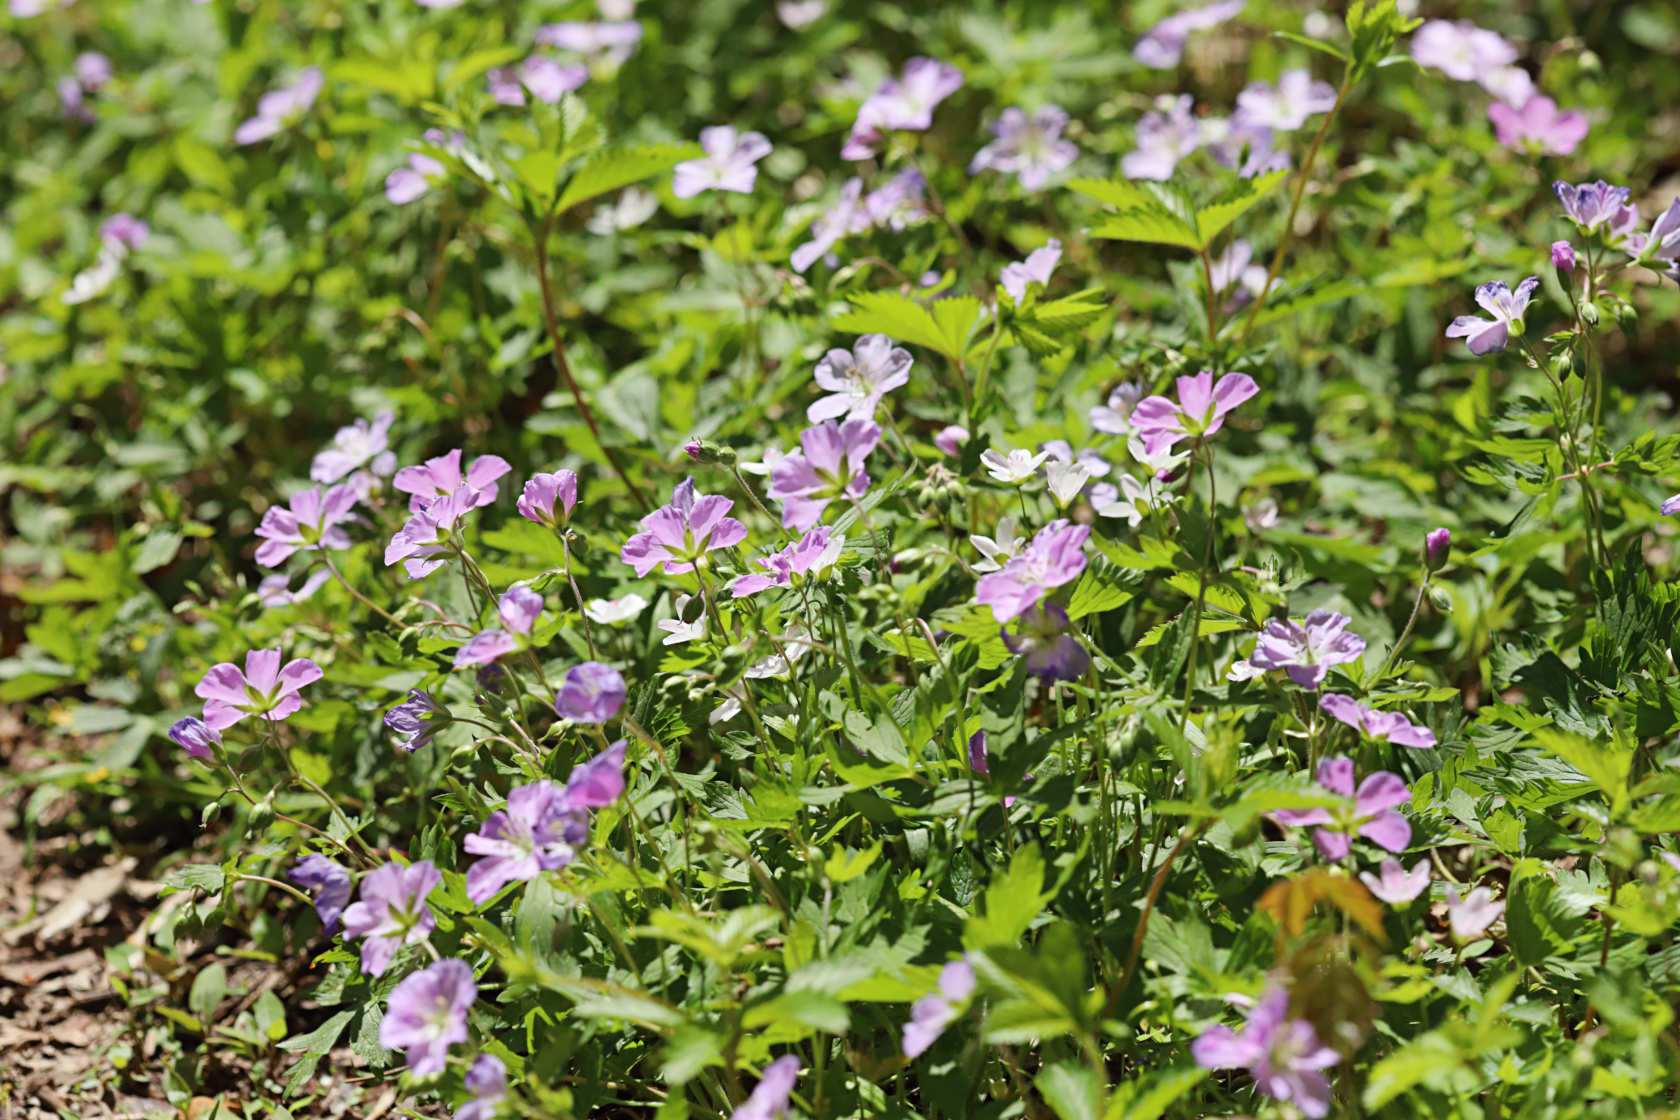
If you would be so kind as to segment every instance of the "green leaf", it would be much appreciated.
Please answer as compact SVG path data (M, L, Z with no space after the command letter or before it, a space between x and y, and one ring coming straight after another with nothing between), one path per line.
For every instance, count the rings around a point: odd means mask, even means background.
M883 849L883 842L878 840L868 848L857 851L851 851L838 844L824 865L825 875L836 884L846 882L856 878L868 870L879 857Z
M1118 212L1093 227L1091 235L1110 239L1177 246L1197 251L1204 245L1194 223L1194 211L1183 194L1169 184L1150 183L1146 184L1123 180L1076 179L1069 184L1072 189L1115 208Z
M1209 1076L1209 1071L1193 1066L1161 1071L1143 1077L1139 1081L1113 1087L1104 1120L1157 1120L1178 1100Z
M1211 245L1213 239L1236 219L1278 187L1291 173L1287 170L1278 170L1242 181L1217 202L1196 212L1196 225L1202 248Z
M1123 585L1132 581L1128 572L1115 566L1104 558L1100 558L1087 568L1076 585L1068 603L1067 612L1069 619L1077 619L1116 608L1133 598L1133 592Z
M1015 945L1028 929L1050 896L1043 891L1044 859L1037 845L1026 844L1017 849L1007 869L988 886L983 897L983 908L980 913L970 915L965 922L964 943L969 948L980 949L995 945Z
M196 974L188 996L188 1007L204 1024L209 1024L213 1019L215 1011L226 995L227 985L226 970L220 962L212 962Z
M658 144L601 153L582 166L569 180L554 206L554 214L562 213L583 202L670 169L680 162L698 156L701 150L694 144Z
M894 291L876 291L852 297L853 308L833 321L835 329L861 334L882 333L899 342L928 348L954 361L962 361L967 352L969 339L980 316L980 301L971 295L935 301L931 310L907 296Z
M1346 53L1340 48L1329 43L1297 33L1283 30L1274 30L1272 35L1324 53L1345 63L1347 59Z
M872 723L860 712L852 710L846 712L843 722L845 731L859 750L870 757L886 762L908 767L910 760L902 734L899 729L889 716L884 715Z
M1043 1068L1035 1080L1035 1087L1060 1120L1098 1120L1102 1089L1092 1069L1085 1065L1072 1062L1060 1062Z
M179 532L170 529L154 528L142 541L132 565L132 571L136 574L144 574L162 567L172 561L178 551L183 539Z

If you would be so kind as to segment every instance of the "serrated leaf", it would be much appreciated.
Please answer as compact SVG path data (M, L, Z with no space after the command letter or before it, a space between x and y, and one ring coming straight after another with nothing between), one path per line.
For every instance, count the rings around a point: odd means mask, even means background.
M1060 1120L1098 1120L1102 1089L1092 1069L1087 1066L1071 1062L1060 1062L1045 1067L1039 1073L1034 1083L1040 1094Z
M1158 1120L1173 1104L1210 1075L1210 1071L1193 1066L1161 1071L1148 1075L1136 1082L1118 1086L1113 1089L1104 1120Z
M1288 170L1277 170L1242 181L1218 202L1197 211L1196 224L1202 247L1210 246L1215 237L1245 212L1268 195L1290 175Z
M852 298L853 308L834 320L834 328L859 334L882 333L896 341L932 349L954 361L961 361L966 356L968 341L980 316L980 303L975 297L965 296L935 301L931 310L899 292L881 291L861 294Z
M670 169L680 162L700 155L700 150L696 144L659 144L600 153L586 163L569 179L554 206L554 214L562 213L583 202Z

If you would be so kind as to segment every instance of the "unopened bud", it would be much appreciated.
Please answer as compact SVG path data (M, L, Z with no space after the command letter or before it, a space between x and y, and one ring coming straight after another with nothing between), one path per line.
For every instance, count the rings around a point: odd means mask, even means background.
M1444 566L1450 552L1451 536L1450 530L1443 526L1427 532L1425 539L1425 558L1427 570L1436 571Z
M736 453L730 448L714 443L697 439L692 439L684 445L684 450L691 460L703 464L718 464L732 469L737 461Z
M1580 313L1582 318L1587 324L1596 326L1599 321L1599 310L1596 304L1590 301L1583 301L1580 305Z
M1551 259L1555 269L1561 273L1567 274L1573 271L1576 259L1573 247L1569 241L1565 240L1554 241L1551 247Z

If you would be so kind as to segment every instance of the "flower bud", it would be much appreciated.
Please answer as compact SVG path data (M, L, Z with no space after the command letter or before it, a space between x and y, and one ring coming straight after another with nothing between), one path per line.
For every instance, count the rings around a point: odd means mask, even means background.
M1433 607L1442 614L1451 614L1453 607L1452 598L1445 588L1437 585L1430 585L1426 591Z
M1599 309L1592 301L1583 301L1580 305L1580 313L1583 320L1590 325L1596 326L1599 321Z
M691 460L703 464L719 464L731 469L736 465L737 457L733 449L708 441L692 439L684 445L684 450Z
M1554 268L1561 273L1567 274L1572 272L1575 266L1575 253L1570 242L1566 240L1554 241L1551 247L1551 258Z
M1451 540L1450 530L1443 526L1427 532L1425 539L1425 559L1427 569L1432 572L1441 569L1445 564L1450 552Z

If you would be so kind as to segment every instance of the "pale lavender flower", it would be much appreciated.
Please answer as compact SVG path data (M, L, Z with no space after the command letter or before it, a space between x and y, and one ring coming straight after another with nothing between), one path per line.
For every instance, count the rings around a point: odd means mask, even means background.
M803 535L799 540L771 554L757 558L754 562L767 571L737 577L731 584L731 596L737 599L753 595L776 586L791 586L795 576L818 575L830 568L838 558L846 538L833 534L831 527L819 525Z
M1351 848L1351 839L1355 834L1368 839L1390 852L1401 852L1410 842L1411 828L1405 817L1393 809L1411 798L1411 791L1398 775L1383 770L1371 774L1354 789L1354 762L1345 756L1321 760L1316 773L1317 782L1325 789L1353 801L1350 806L1334 809L1319 807L1296 810L1282 810L1272 815L1280 823L1299 827L1316 826L1312 836L1314 845L1326 859L1337 861L1346 858Z
M447 560L447 546L459 519L477 506L479 493L463 483L455 492L432 500L412 515L402 528L393 535L384 552L384 563L389 566L401 561L410 579L421 579L441 567Z
M946 426L934 435L933 440L934 444L943 454L954 457L960 454L962 445L968 441L970 434L968 430L962 426L953 424Z
M478 993L471 968L459 959L444 959L405 978L390 994L387 1011L379 1026L379 1044L387 1050L405 1049L409 1072L418 1078L442 1072L447 1066L449 1046L469 1040L468 1013Z
M412 753L429 742L451 719L449 712L438 705L427 692L411 688L406 699L387 711L383 720L385 726L397 734L399 746L407 752Z
M1519 108L1528 102L1538 91L1532 77L1519 66L1505 66L1479 75L1476 80L1483 89L1499 101L1514 108Z
M1090 499L1093 510L1100 516L1124 519L1131 528L1136 528L1151 511L1166 504L1166 495L1150 483L1140 481L1129 474L1120 474L1116 485L1104 484L1092 488Z
M858 338L851 351L831 348L815 367L813 377L818 388L830 394L813 402L807 409L807 419L814 424L833 419L870 420L885 393L907 384L913 360L911 354L884 334L869 334Z
M811 239L795 248L789 260L796 272L803 273L817 260L827 254L843 237L868 230L872 224L862 200L863 184L860 178L854 177L847 180L835 205L816 219L810 228Z
M801 434L801 450L785 456L772 471L767 497L783 502L783 526L803 532L815 525L830 502L840 498L860 499L871 483L864 468L867 458L879 443L882 430L870 419L849 419L840 424L832 420L807 428Z
M340 918L348 905L352 890L352 879L349 871L328 857L313 853L305 856L289 869L287 877L291 882L314 893L313 904L322 925L323 932L330 934L336 929Z
M1269 172L1288 169L1293 165L1289 151L1277 149L1274 130L1239 111L1227 120L1212 118L1202 121L1202 140L1212 158L1245 179Z
M189 756L207 761L214 760L212 745L221 743L221 737L218 731L197 717L187 716L173 723L166 733L175 743L183 748Z
M1069 115L1057 105L1046 105L1029 116L1021 108L1006 108L991 128L995 138L975 155L968 166L969 175L987 169L1016 175L1020 186L1027 190L1037 190L1045 186L1053 175L1067 168L1078 157L1078 148L1070 141L1061 137Z
M1257 1089L1271 1099L1293 1103L1305 1116L1317 1120L1328 1115L1332 1098L1330 1083L1322 1071L1338 1064L1341 1058L1334 1049L1322 1044L1309 1020L1289 1017L1289 996L1283 988L1273 985L1256 1001L1240 1034L1223 1025L1213 1027L1192 1042L1191 1052L1198 1064L1207 1069L1245 1068L1253 1078Z
M1178 163L1202 145L1205 129L1192 113L1194 101L1190 94L1157 99L1156 107L1139 119L1136 131L1136 148L1122 156L1121 171L1127 179L1164 181L1170 179Z
M1401 713L1381 710L1361 704L1353 698L1336 694L1326 694L1319 700L1319 707L1338 721L1354 728L1370 739L1419 749L1436 747L1436 736L1427 728L1414 724Z
M1130 416L1130 425L1143 439L1146 452L1153 455L1167 451L1181 439L1210 437L1221 429L1226 415L1259 392L1258 386L1248 375L1238 373L1226 374L1215 384L1211 371L1204 370L1191 377L1177 377L1176 384L1179 400L1176 404L1164 396L1151 396L1137 403Z
M1655 219L1649 231L1627 233L1618 239L1621 247L1639 264L1655 268L1660 262L1671 277L1680 280L1680 197L1676 197L1666 210Z
M517 107L524 106L526 102L525 92L516 69L510 66L503 66L490 69L486 75L486 85L488 93L494 102L502 106Z
M1235 238L1223 253L1214 259L1210 264L1211 287L1215 295L1228 294L1226 309L1238 307L1259 296L1266 283L1267 271L1265 266L1253 263L1253 248L1245 238Z
M1505 147L1546 154L1569 155L1588 134L1589 124L1584 114L1578 111L1560 111L1552 99L1538 94L1530 97L1519 109L1497 100L1489 105L1488 116L1495 128L1496 140Z
M1488 887L1476 887L1461 899L1455 886L1449 885L1445 888L1449 923L1454 938L1461 942L1469 941L1481 935L1505 911L1505 901L1496 899Z
M1000 270L999 283L1017 306L1025 301L1029 284L1036 283L1042 288L1046 287L1062 255L1062 246L1059 239L1052 238L1043 246L1029 253L1024 261L1008 263Z
M623 677L617 670L601 662L590 661L571 667L556 696L555 709L559 715L574 722L595 725L606 723L616 715L622 706L626 695L626 685Z
M896 232L901 231L930 215L925 203L926 180L918 169L911 168L900 172L881 186L864 197L862 204L864 215L869 225L878 228L888 228Z
M1391 905L1400 905L1414 900L1430 885L1431 877L1427 860L1421 859L1407 872L1395 858L1385 858L1380 865L1380 875L1374 875L1369 872L1361 872L1359 877L1375 897Z
M390 410L383 410L370 421L362 417L334 434L332 446L317 453L311 463L310 478L318 483L332 483L364 467L370 468L379 474L390 475L394 469L394 461L389 452L389 431L396 415Z
M1133 56L1142 65L1156 69L1170 69L1179 63L1191 32L1210 29L1233 18L1243 10L1246 0L1222 0L1217 2L1181 11L1158 22L1140 38L1133 48Z
M746 1100L732 1111L730 1120L777 1120L785 1116L802 1064L797 1056L788 1054L770 1063L764 1070L760 1080Z
M125 251L134 251L140 249L149 238L150 230L148 223L125 212L119 212L102 222L99 231L100 240L104 245L121 248Z
M733 506L733 500L719 495L705 495L697 492L692 478L688 478L674 488L671 502L647 515L641 521L642 531L630 537L621 548L621 560L634 568L639 578L663 564L666 574L683 574L694 569L696 561L710 551L734 546L746 538L746 528L738 520L725 516Z
M525 485L515 507L522 516L538 524L553 527L567 522L578 498L578 478L574 471L563 469L557 472L536 474Z
M1567 240L1557 240L1552 243L1550 252L1551 260L1555 269L1561 274L1569 274L1575 269L1576 257L1572 244Z
M1628 187L1614 186L1602 180L1590 183L1572 184L1560 180L1554 182L1553 189L1568 218L1577 225L1582 232L1589 234L1603 227L1610 229L1630 229L1638 224L1638 212L1628 202L1630 191Z
M1471 316L1457 316L1444 333L1447 338L1464 337L1471 353L1479 356L1504 351L1510 337L1521 337L1525 330L1524 315L1540 280L1537 276L1529 276L1520 283L1514 293L1502 280L1478 285L1475 294L1476 302L1492 317L1487 319Z
M270 609L295 605L311 598L330 579L330 572L322 566L313 570L295 590L291 589L288 578L283 572L276 572L264 577L255 592L263 606Z
M995 620L1001 624L1007 623L1042 601L1056 588L1074 580L1084 571L1087 561L1082 550L1091 528L1059 518L1042 527L1021 553L1008 560L999 571L984 575L976 584L976 601L991 606Z
M113 74L112 64L107 56L97 51L79 53L73 64L73 70L76 80L85 91L95 92L110 80Z
M472 1099L455 1111L454 1120L494 1120L506 1095L506 1068L501 1060L488 1053L482 1053L473 1062L464 1077L464 1086L472 1095Z
M1091 408L1088 413L1088 419L1092 429L1106 434L1129 435L1133 432L1131 417L1135 405L1145 396L1145 386L1137 382L1123 382L1111 390L1104 405Z
M1281 131L1293 131L1302 127L1310 117L1329 111L1336 104L1337 96L1335 88L1325 81L1313 79L1308 70L1296 69L1281 73L1275 84L1264 82L1251 83L1237 95L1237 110L1249 121L1256 125Z
M592 621L602 625L615 625L637 617L648 605L648 601L642 596L633 592L617 598L600 598L588 600L584 607L584 614Z
M903 1027L902 1052L907 1059L915 1059L925 1052L962 1013L977 987L977 980L973 967L965 957L946 963L941 969L936 992L921 997L912 1005L909 1019Z
M442 162L430 156L417 152L409 154L407 164L393 169L385 178L384 191L388 201L395 205L405 205L420 198L446 179L447 169Z
M1001 632L1002 640L1011 653L1021 657L1026 671L1047 681L1075 680L1082 676L1091 661L1084 648L1071 633L1066 610L1055 604L1030 607L1019 616L1014 633L1005 627Z
M555 104L566 94L578 90L589 79L589 68L581 63L566 64L542 55L532 55L520 64L518 74L519 82L536 100L545 104Z
M776 0L775 9L778 18L789 30L799 30L813 23L827 12L828 0Z
M58 79L55 87L59 96L61 111L70 119L87 123L97 120L97 115L86 105L86 94L80 82L74 76L66 75Z
M264 541L256 550L255 559L263 567L276 567L297 552L349 548L353 542L341 525L357 503L357 495L353 487L341 484L326 489L319 486L293 494L288 506L270 506L254 533Z
M757 163L771 152L772 146L764 135L755 131L740 133L732 126L722 125L701 129L699 140L705 156L678 164L673 171L672 193L680 198L690 198L703 191L716 190L751 193L756 181Z
M462 449L453 449L444 455L430 459L419 465L405 467L395 473L392 485L397 490L411 495L409 510L416 513L438 497L458 495L464 486L471 509L491 504L497 496L497 480L512 469L510 464L495 454L476 457L463 475L461 468Z
M510 790L505 808L490 813L477 833L464 838L465 851L479 858L466 869L466 896L476 906L483 906L509 882L534 880L544 871L556 870L570 864L588 837L588 819L580 807L571 804L562 787L545 779Z
M299 690L323 677L323 671L309 658L296 658L282 665L282 651L276 648L251 650L246 654L244 671L232 663L219 663L210 668L195 688L195 694L205 701L202 714L204 722L215 731L224 730L249 715L272 721L284 720L302 708Z
M297 123L315 102L324 85L324 75L319 67L310 67L301 72L294 84L265 93L258 101L257 115L243 122L236 128L233 138L237 145L246 146L269 138Z
M1410 54L1419 65L1437 69L1454 80L1471 81L1511 65L1518 56L1517 48L1497 33L1479 27L1467 21L1429 20L1417 29L1411 41Z
M963 85L963 73L955 66L929 58L917 57L907 62L899 79L888 79L863 104L840 156L846 160L866 159L875 155L886 133L894 131L923 131L931 126L934 108Z
M422 860L406 866L391 861L368 873L362 878L358 901L342 913L346 937L363 939L361 954L361 971L376 977L384 973L400 947L424 942L437 923L425 900L442 881L442 875L431 862Z
M537 43L584 55L593 64L615 69L627 61L643 37L642 25L636 20L613 20L597 22L578 21L546 24L537 29L533 37Z
M1680 513L1680 493L1669 498L1662 502L1659 508L1660 514L1664 516L1673 516Z
M1321 608L1309 613L1304 620L1273 619L1268 621L1249 660L1254 667L1264 671L1284 669L1292 681L1304 688L1316 690L1324 680L1330 666L1358 661L1367 646L1363 637L1345 630L1351 619L1336 612Z

